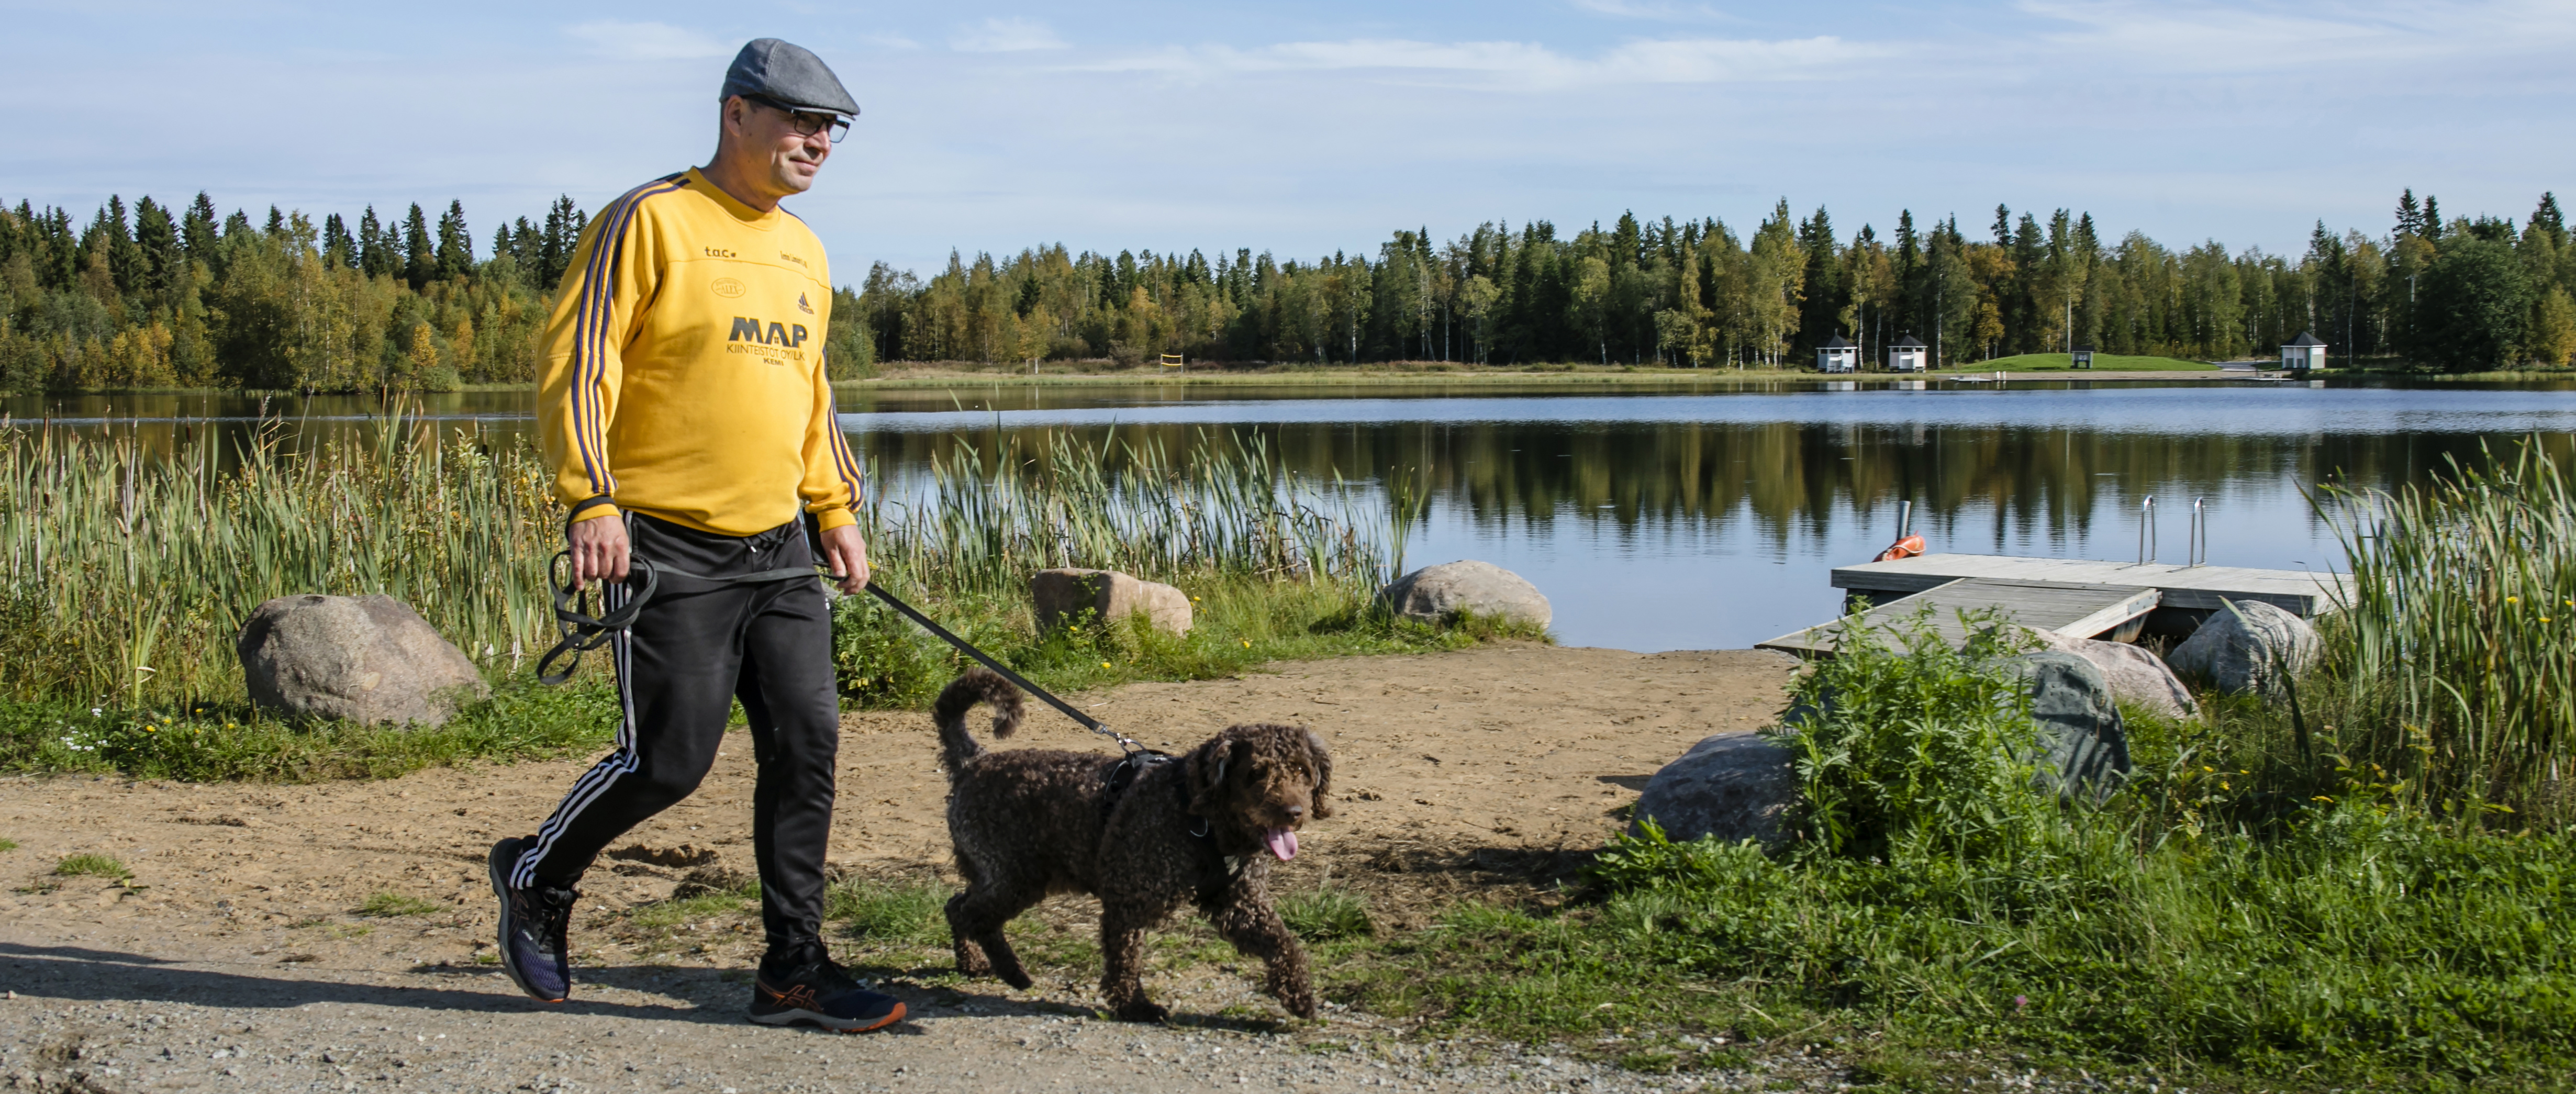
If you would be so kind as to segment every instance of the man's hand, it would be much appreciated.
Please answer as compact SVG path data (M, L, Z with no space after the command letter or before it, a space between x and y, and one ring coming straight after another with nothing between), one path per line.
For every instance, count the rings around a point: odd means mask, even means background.
M822 544L826 562L830 571L845 576L839 587L845 595L862 593L870 580L871 568L867 558L867 546L855 525L843 525L822 532Z
M594 580L624 582L629 569L630 546L624 520L615 515L574 522L567 531L575 588L585 586Z

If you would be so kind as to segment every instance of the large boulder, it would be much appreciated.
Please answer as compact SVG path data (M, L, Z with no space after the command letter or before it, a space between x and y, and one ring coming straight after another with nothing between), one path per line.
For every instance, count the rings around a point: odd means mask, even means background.
M1688 841L1712 834L1729 843L1753 838L1767 849L1776 849L1792 836L1791 822L1801 801L1800 783L1793 765L1794 752L1753 732L1734 732L1707 737L1653 775L1632 812L1631 834L1641 831L1637 822L1652 818L1673 841Z
M2025 628L2046 649L2079 655L2101 671L2114 697L2168 719L2181 720L2196 716L2196 700L2167 664L2145 649L2125 643L2066 637L2051 631Z
M338 718L363 722L436 727L450 719L461 702L488 696L489 688L472 662L409 607L386 595L351 597L300 595L271 599L256 608L238 636L236 644L253 704L290 715Z
M2107 795L2132 768L2123 723L2108 679L2091 661L2073 652L2043 651L2016 656L2010 663L2029 683L2032 717L2040 731L2040 783L2069 799L2085 793L2096 800Z
M1174 586L1146 581L1122 572L1068 567L1038 571L1029 582L1040 632L1049 631L1068 624L1089 621L1093 626L1121 622L1137 611L1145 612L1154 627L1175 634L1186 634L1193 626L1193 610L1188 596Z
M2279 687L2283 668L2294 677L2314 663L2320 644L2313 627L2295 613L2263 601L2225 601L2185 641L2167 653L2165 660L2180 675L2201 680L2224 691L2270 693Z
M1417 569L1386 586L1379 595L1399 617L1437 624L1453 621L1463 611L1494 618L1511 618L1544 628L1552 621L1552 608L1546 597L1521 576L1485 561L1465 560Z

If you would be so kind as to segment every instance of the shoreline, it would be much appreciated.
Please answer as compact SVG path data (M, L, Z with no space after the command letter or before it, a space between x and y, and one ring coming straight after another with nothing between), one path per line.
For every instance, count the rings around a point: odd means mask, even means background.
M1966 384L1993 383L1999 371L2005 383L2072 381L2142 383L2357 381L2445 384L2550 384L2576 381L2576 371L2524 370L2454 374L2377 370L2322 369L2303 378L2284 371L2181 370L1955 369L1913 374L1878 372L1828 374L1805 370L1671 369L1597 366L1466 369L1392 369L1356 366L1345 369L1217 370L1175 375L1141 370L1028 373L963 369L903 368L882 376L831 381L834 389L861 391L943 390L964 387L1115 387L1367 389L1444 387L1536 390L1595 390L1612 389L1717 390L1776 387L1789 384L1855 383L1868 387L1927 382ZM134 388L18 394L8 398L61 400L149 396L191 398L230 397L292 399L382 395L375 391L286 392L228 388ZM457 395L536 391L534 382L472 383L450 391L393 392L396 398L424 400Z

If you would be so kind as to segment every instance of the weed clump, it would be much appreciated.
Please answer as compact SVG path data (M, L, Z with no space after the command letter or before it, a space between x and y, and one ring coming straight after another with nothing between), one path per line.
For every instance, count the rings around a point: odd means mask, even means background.
M1340 889L1326 888L1289 894L1279 899L1276 910L1290 929L1310 943L1368 937L1376 932L1365 898Z
M416 897L388 891L373 894L355 910L356 914L380 918L391 918L431 914L442 910L439 905Z
M53 872L56 876L71 877L87 876L107 878L113 880L126 880L132 877L130 869L117 859L108 855L92 853L81 853L63 857L57 863Z

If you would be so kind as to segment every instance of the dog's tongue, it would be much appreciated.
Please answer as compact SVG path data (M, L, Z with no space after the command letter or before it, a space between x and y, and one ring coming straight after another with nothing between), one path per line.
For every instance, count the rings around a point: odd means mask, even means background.
M1299 849L1295 830L1284 828L1272 828L1265 835L1265 841L1270 851L1281 861L1291 860Z

